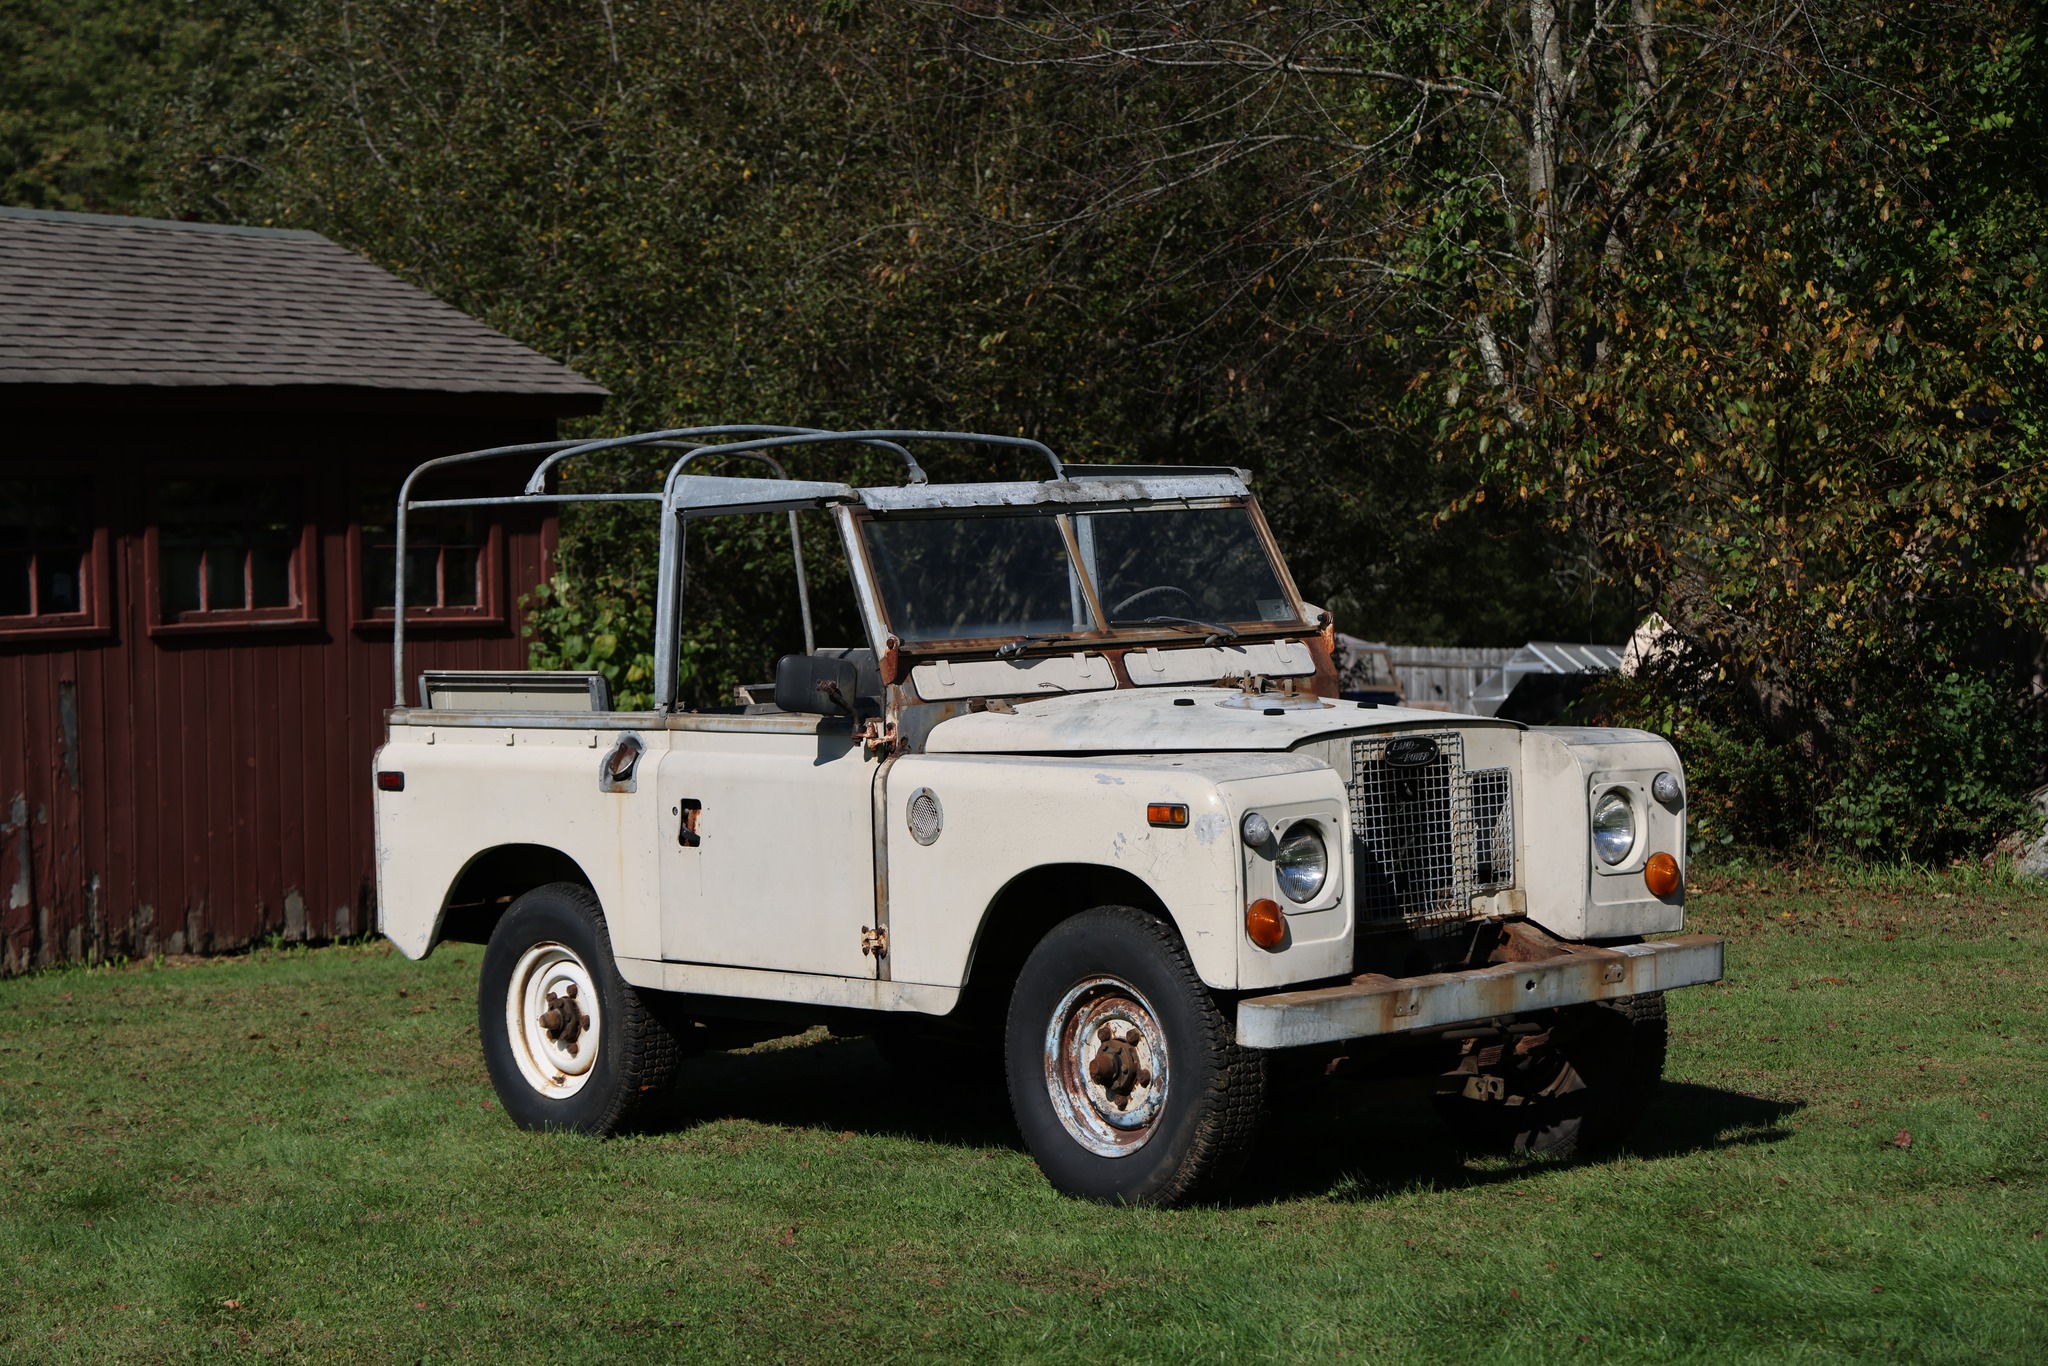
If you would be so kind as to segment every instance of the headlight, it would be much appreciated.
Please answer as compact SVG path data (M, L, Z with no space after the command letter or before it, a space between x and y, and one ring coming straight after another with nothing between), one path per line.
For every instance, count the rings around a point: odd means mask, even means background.
M1633 804L1623 792L1617 790L1606 793L1595 806L1592 819L1592 838L1595 851L1604 863L1615 866L1627 859L1636 841L1636 822Z
M1319 895L1326 881L1328 872L1328 854L1318 827L1313 822L1302 822L1289 830L1281 843L1275 858L1276 877L1282 891L1294 902L1307 903Z

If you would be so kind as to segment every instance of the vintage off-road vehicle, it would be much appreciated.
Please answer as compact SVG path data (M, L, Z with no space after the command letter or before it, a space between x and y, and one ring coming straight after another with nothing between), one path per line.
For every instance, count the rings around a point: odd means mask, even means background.
M1215 1189L1238 1169L1260 1120L1270 1071L1368 1065L1435 1077L1440 1113L1464 1142L1552 1152L1618 1138L1652 1095L1665 1059L1663 992L1721 976L1719 939L1653 936L1682 929L1686 847L1684 773L1666 741L1635 730L1544 728L1338 699L1329 615L1302 601L1239 469L1066 466L1036 441L972 434L721 426L473 452L420 466L399 494L399 565L411 513L481 500L428 497L421 479L479 460L542 457L518 503L555 500L549 473L566 457L635 444L676 453L661 491L606 496L655 502L662 523L653 709L615 711L599 674L405 674L402 573L388 740L375 759L380 928L409 957L450 938L485 943L479 1021L490 1077L516 1124L610 1133L671 1084L685 1055L815 1024L871 1035L941 1103L974 1079L1004 1075L1023 1140L1058 1189L1099 1200L1172 1203ZM687 710L677 701L686 532L700 518L788 514L805 639L731 706ZM836 524L866 642L815 646L797 513ZM911 447L934 440L1026 451L1051 467L1041 482L929 483ZM789 478L774 457L852 447L901 459L907 481L877 488ZM766 478L695 473L740 460L766 466Z

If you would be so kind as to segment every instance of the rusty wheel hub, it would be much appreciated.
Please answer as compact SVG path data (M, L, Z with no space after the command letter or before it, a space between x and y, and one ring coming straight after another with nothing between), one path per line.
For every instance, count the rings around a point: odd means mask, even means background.
M569 981L559 994L547 991L545 998L548 1009L538 1017L538 1023L549 1038L573 1058L579 1054L579 1038L591 1023L590 1016L582 1012L576 1003L580 992L579 983Z
M1113 1024L1105 1023L1096 1031L1100 1047L1088 1068L1090 1079L1108 1095L1119 1110L1127 1110L1133 1090L1151 1085L1152 1073L1142 1063L1139 1050L1144 1041L1143 1032L1136 1028L1128 1028L1121 1037Z
M598 1054L603 1023L595 977L576 951L561 943L543 942L526 949L514 967L505 1002L505 1029L522 1077L538 1092L557 1099L576 1093L588 1079Z
M1131 984L1107 976L1088 979L1067 992L1047 1023L1044 1057L1045 1080L1055 1113L1074 1141L1099 1156L1120 1157L1143 1147L1155 1131L1167 1098L1168 1062L1165 1035L1149 1002Z

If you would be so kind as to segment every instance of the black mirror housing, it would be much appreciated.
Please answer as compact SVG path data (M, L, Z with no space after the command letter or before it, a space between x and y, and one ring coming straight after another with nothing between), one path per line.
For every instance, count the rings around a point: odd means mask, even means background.
M784 712L849 717L856 715L859 672L855 662L847 658L816 655L784 655L777 662L774 693L775 706Z

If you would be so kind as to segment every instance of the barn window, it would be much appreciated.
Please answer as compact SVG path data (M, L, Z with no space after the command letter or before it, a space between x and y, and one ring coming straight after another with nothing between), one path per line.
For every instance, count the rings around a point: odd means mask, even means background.
M484 508L417 509L408 515L405 592L408 618L495 619L494 566L497 558L498 530ZM395 506L399 481L366 481L358 497L357 573L360 602L358 620L388 618L394 609L397 566ZM434 487L432 498L485 497L486 489L451 483Z
M294 480L194 478L163 482L155 489L154 564L161 623L168 625L231 624L305 620L308 616L308 538L299 514L300 492Z
M91 566L94 537L89 481L75 478L35 477L0 479L0 629L47 626L87 618L92 610Z

